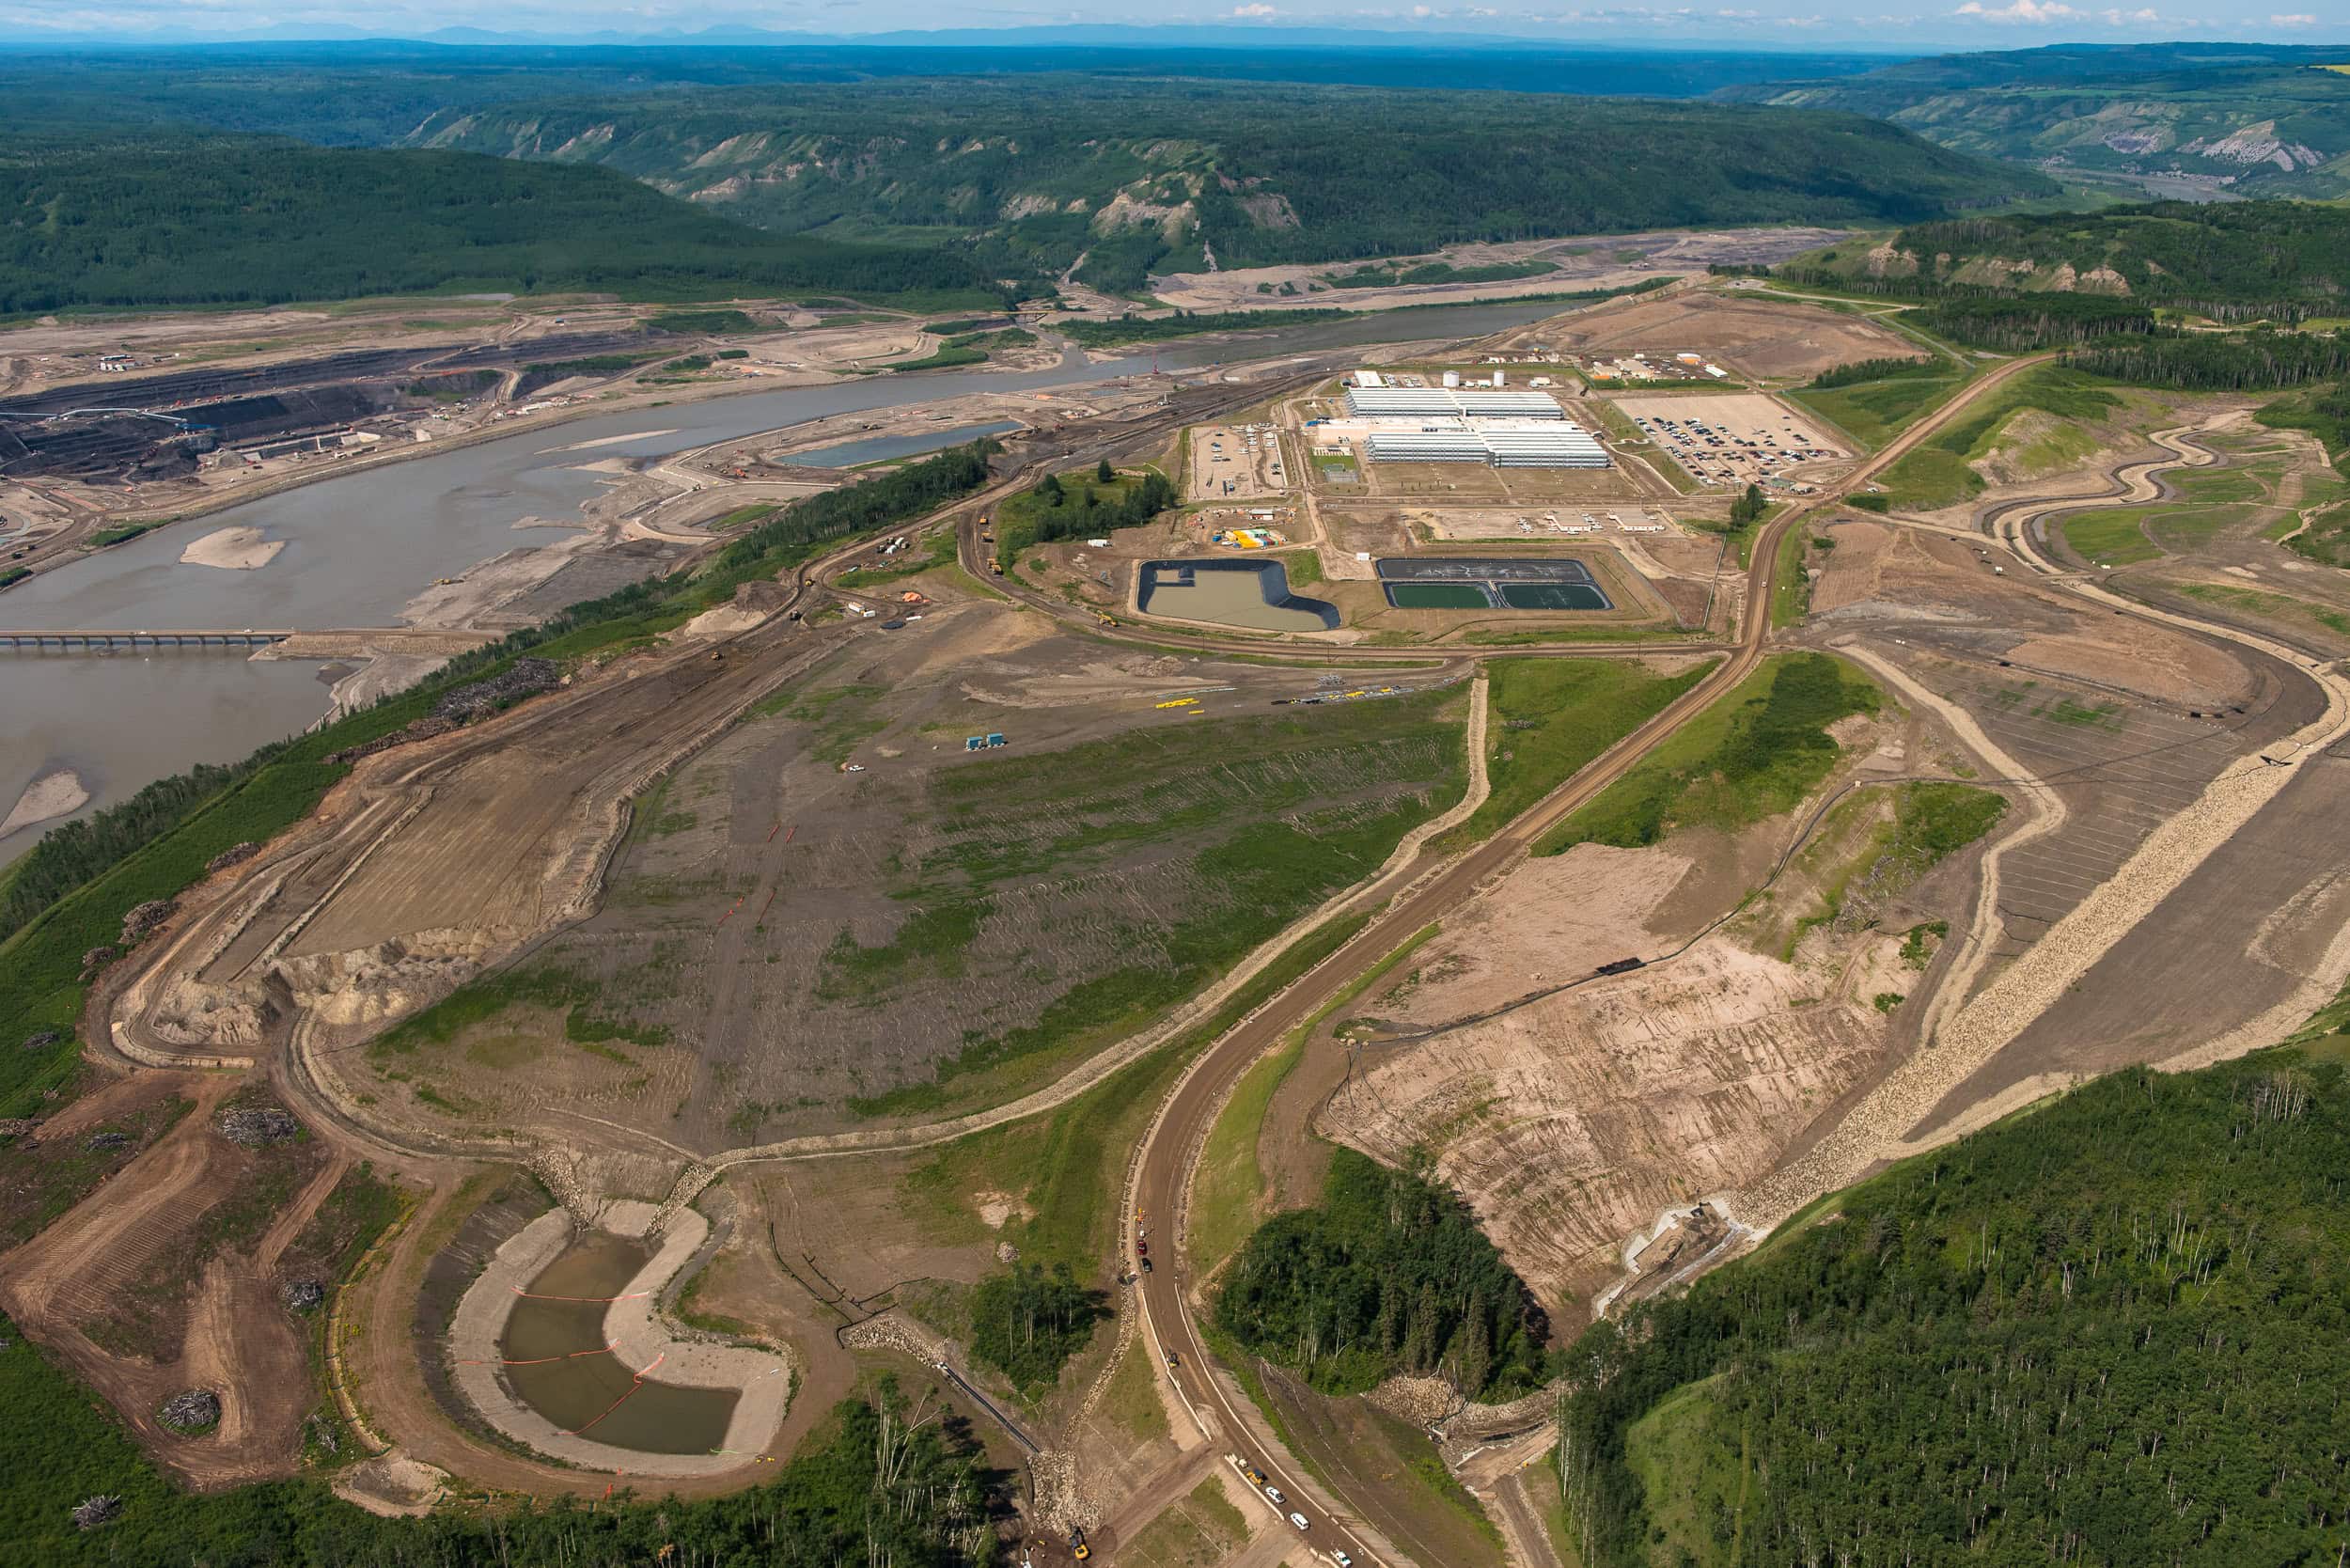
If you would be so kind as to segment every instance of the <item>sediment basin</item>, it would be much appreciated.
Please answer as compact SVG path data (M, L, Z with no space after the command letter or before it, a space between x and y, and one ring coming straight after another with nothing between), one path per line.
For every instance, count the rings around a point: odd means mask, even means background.
M1326 602L1292 595L1283 564L1270 560L1152 560L1141 565L1136 598L1137 612L1181 619L1277 632L1311 632L1334 629L1340 623L1337 608Z
M559 1428L617 1447L664 1453L705 1453L723 1447L740 1390L682 1386L659 1381L657 1365L645 1375L618 1357L605 1336L605 1313L652 1257L652 1249L640 1241L591 1231L580 1237L532 1280L509 1315L502 1341L506 1374L518 1398Z
M454 1384L473 1409L504 1435L549 1457L592 1468L639 1475L697 1476L735 1470L764 1456L787 1412L791 1381L787 1358L758 1348L679 1336L658 1312L658 1298L708 1238L709 1223L690 1208L673 1216L657 1235L646 1235L653 1206L631 1202L611 1205L597 1227L585 1227L561 1208L540 1216L503 1245L458 1304L446 1344Z

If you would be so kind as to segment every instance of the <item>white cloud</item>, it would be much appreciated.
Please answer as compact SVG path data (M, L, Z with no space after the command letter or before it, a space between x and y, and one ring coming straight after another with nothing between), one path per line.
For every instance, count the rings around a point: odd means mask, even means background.
M1978 17L1994 22L2044 24L2083 15L2061 0L2012 0L2011 4L1997 8L1987 8L1976 0L1967 0L1954 14Z
M2161 21L2159 13L2150 8L2142 8L2126 11L2116 8L2108 8L2098 13L2099 17L2109 25L2118 27L2153 24Z
M1269 19L1279 15L1278 9L1272 5L1261 3L1234 6L1230 15L1235 18L1247 19Z
M2272 14L2268 19L2270 24L2280 27L2300 28L2319 25L2319 18L2312 14L2301 13L2286 14Z

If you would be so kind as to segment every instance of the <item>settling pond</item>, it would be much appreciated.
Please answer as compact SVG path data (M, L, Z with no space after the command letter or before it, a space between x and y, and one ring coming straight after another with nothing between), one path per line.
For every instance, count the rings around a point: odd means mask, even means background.
M1292 595L1283 565L1276 560L1153 560L1141 564L1136 604L1139 611L1159 616L1266 631L1307 632L1335 629L1340 623L1337 608L1326 602Z
M1414 557L1379 560L1377 570L1388 604L1400 608L1606 611L1614 607L1582 561L1573 559L1435 558Z
M589 1231L566 1249L536 1278L512 1308L501 1341L505 1375L520 1399L557 1427L608 1445L656 1453L703 1454L723 1446L740 1395L735 1389L689 1387L639 1378L607 1348L603 1321L609 1305L653 1256L645 1244L603 1231Z

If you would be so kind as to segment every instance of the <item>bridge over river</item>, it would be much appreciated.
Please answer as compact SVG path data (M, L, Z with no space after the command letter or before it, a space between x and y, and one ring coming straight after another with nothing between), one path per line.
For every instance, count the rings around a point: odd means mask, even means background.
M446 656L470 651L494 640L500 634L446 628L388 627L320 630L236 628L0 628L0 649L84 651L235 647L269 649L285 658L354 658L384 653Z

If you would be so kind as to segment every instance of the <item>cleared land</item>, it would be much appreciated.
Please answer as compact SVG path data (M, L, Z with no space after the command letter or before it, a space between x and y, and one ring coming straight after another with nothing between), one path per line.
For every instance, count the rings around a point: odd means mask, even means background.
M1704 352L1733 369L1762 378L1808 379L1838 365L1876 358L1922 357L1925 352L1908 338L1861 316L1755 294L1690 291L1658 298L1631 298L1504 336L1510 346L1536 343L1584 353L1601 351L1670 355L1683 352Z
M1282 494L1297 486L1297 478L1287 472L1278 433L1269 425L1210 425L1195 427L1186 434L1187 455L1186 476L1188 498L1194 501L1246 501Z
M384 1097L413 1079L422 1118L509 1121L526 1085L562 1086L564 1105L703 1150L755 1143L854 1120L997 1102L1136 1027L1386 855L1405 830L1456 799L1463 782L1458 690L1272 711L1268 698L1314 694L1316 676L1107 652L979 604L927 616L916 638L870 639L756 711L641 803L599 913L512 972L456 997L369 1049L367 1091ZM992 734L1010 744L973 754L965 737Z

